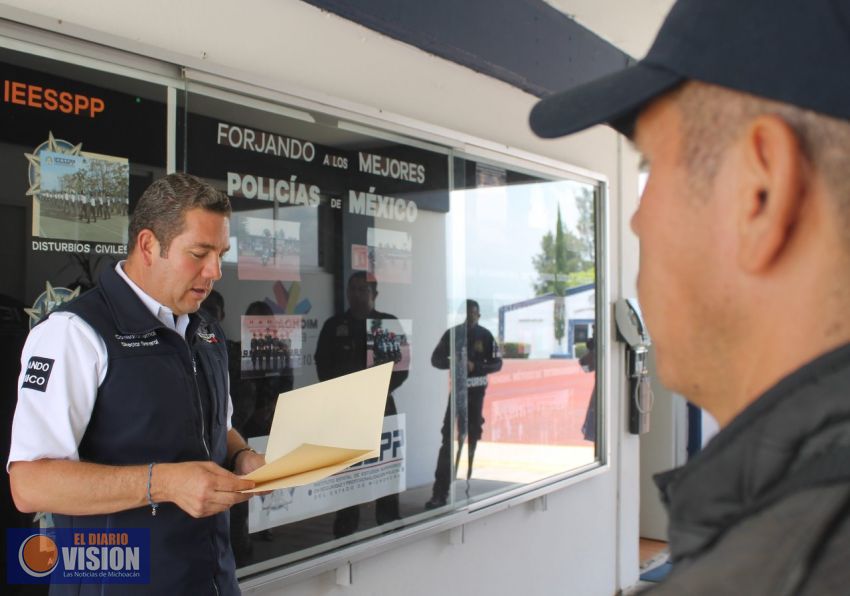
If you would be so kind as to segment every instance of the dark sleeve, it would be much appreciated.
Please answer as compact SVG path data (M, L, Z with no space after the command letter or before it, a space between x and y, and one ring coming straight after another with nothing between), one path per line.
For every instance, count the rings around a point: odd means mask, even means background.
M228 362L229 392L233 408L233 412L231 418L231 423L234 428L244 436L244 428L253 407L253 403L243 390L241 375L241 343L228 340L226 342L228 354Z
M410 372L406 370L400 370L398 371L393 371L391 375L389 391L391 393L397 389L407 378Z
M232 426L244 437L249 437L247 426L253 415L256 405L256 393L254 385L250 380L240 380L235 383L231 384L233 411L231 422Z
M436 368L445 370L450 368L450 330L446 330L434 350L431 357L431 364Z
M333 317L325 322L320 332L314 357L317 374L320 381L328 380L333 377L332 347L333 337Z
M502 367L502 358L501 358L498 345L493 336L489 331L485 329L487 340L487 347L484 358L481 363L481 370L476 372L487 374L498 372Z

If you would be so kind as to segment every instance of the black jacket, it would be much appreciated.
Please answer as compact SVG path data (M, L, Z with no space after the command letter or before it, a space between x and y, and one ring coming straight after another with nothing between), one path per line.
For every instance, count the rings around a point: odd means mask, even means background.
M487 375L500 371L503 363L499 352L498 345L490 331L477 324L470 328L464 322L453 328L445 331L431 356L431 364L436 368L445 370L451 367L450 356L452 352L451 345L452 331L454 335L454 354L460 359L456 371L461 377L465 376L468 387L487 387ZM472 370L468 371L467 362L463 360L464 356L472 365Z
M367 320L398 320L394 315L374 310L364 319L358 319L353 317L349 309L342 314L331 317L322 325L314 358L319 381L323 381L366 369L367 365ZM409 372L405 370L393 370L388 391L390 395L407 379Z
M682 468L656 477L670 515L669 536L673 570L668 580L649 592L655 596L670 594L745 594L749 596L797 594L845 594L850 584L850 565L846 564L850 546L850 344L823 355L780 381L740 414L710 442L707 448Z
M226 455L228 388L227 354L224 336L217 324L197 314L191 315L187 333L188 342L153 316L124 280L110 267L101 274L98 286L62 308L81 317L104 339L109 360L107 374L99 389L92 415L78 449L82 461L113 465L133 465L205 460L225 465ZM221 595L238 594L234 561L229 541L229 520L227 512L200 519L193 518L171 503L161 504L154 518L148 506L106 515L82 516L54 515L57 527L88 528L150 528L150 585L103 584L51 585L51 594L166 594Z

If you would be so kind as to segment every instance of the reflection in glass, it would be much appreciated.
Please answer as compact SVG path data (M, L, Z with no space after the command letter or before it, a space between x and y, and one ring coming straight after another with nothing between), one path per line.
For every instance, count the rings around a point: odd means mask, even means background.
M222 264L223 277L216 285L233 313L222 325L235 343L231 360L234 422L257 451L263 451L276 394L389 361L394 365L382 431L380 456L312 485L275 491L234 512L231 531L241 574L255 573L451 512L456 506L594 463L593 364L586 365L595 330L594 184L550 180L505 168L451 157L449 151L378 131L325 124L327 118L293 120L273 107L264 111L258 101L247 107L189 82L185 156L191 173L204 177L229 195L234 211L231 223L231 253Z
M467 448L466 467L467 491L469 490L477 444L481 438L484 423L483 408L488 382L488 376L501 370L502 364L498 346L491 332L479 324L480 316L480 307L477 301L467 298L465 307L466 315L464 322L446 331L441 338L431 357L431 364L438 369L452 369L454 373L455 400L448 403L441 431L442 441L438 457L431 497L425 504L426 510L446 506L451 486L451 431L454 422L457 434L457 447L454 462L455 469L459 468L465 441ZM455 412L454 421L452 416L452 404Z
M483 409L484 429L476 450L474 470L469 471L466 459L458 458L457 478L471 478L455 486L458 498L480 498L519 483L531 483L595 462L596 417L595 380L595 261L594 186L571 181L544 181L490 166L457 160L456 170L470 185L452 193L452 215L462 211L465 252L463 287L467 296L481 297L481 326L497 329L504 365L490 377Z
M197 86L190 81L178 98L177 164L227 193L234 207L229 251L210 303L227 334L234 427L262 451L279 394L386 361L395 362L378 460L361 464L318 484L272 493L231 511L231 538L242 575L281 565L447 513L466 503L571 471L596 461L597 415L595 183L549 179L495 165L453 157L450 150L344 122ZM7 189L0 206L4 245L10 254L0 285L0 304L12 353L0 378L15 382L24 327L74 292L92 287L99 269L126 255L126 221L143 189L167 169L166 87L3 49L0 60L6 79L47 88L72 88L103 101L108 108L89 117L7 103L8 123L0 138Z

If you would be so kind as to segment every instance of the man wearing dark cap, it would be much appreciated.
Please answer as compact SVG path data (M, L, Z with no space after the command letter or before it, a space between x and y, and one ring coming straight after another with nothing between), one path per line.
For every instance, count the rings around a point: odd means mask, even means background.
M673 7L646 58L621 72L541 100L531 115L531 126L542 137L558 137L604 122L632 138L649 168L649 179L631 226L641 240L639 297L657 352L659 376L665 385L711 413L723 428L707 448L684 467L657 477L670 516L669 537L674 570L653 594L841 594L850 586L850 364L850 54L850 3L846 0L679 0Z

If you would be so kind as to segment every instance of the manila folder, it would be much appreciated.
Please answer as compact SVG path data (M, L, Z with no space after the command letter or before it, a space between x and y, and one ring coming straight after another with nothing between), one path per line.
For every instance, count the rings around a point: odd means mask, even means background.
M361 461L378 456L384 411L393 363L388 363L280 394L277 402L265 456L267 464L243 477L257 483L255 488L242 492L258 492L303 485L318 481Z

